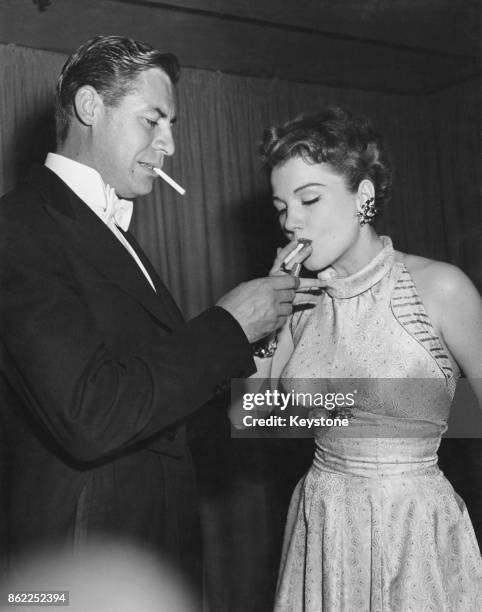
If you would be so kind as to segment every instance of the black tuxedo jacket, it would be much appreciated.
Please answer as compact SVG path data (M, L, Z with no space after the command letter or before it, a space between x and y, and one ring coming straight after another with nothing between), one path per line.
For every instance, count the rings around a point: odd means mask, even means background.
M175 303L130 233L125 233L154 281L156 294L133 259L103 222L49 169L38 166L21 186L2 198L0 206L0 272L1 412L2 476L0 497L4 521L0 534L7 542L0 543L0 549L18 552L46 542L71 547L96 534L131 538L165 552L182 555L196 506L191 469L182 434L182 420L217 393L225 389L231 377L244 377L254 371L250 347L238 323L223 308L213 307L186 324Z

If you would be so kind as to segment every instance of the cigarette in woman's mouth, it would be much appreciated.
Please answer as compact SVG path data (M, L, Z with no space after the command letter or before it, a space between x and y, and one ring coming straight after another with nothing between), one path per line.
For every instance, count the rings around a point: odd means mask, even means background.
M285 266L307 245L311 244L311 240L305 239L298 239L298 244L294 250L289 253L287 257L283 260L282 265Z
M183 196L186 192L186 190L182 187L168 175L161 169L157 167L152 166L153 171L179 193Z

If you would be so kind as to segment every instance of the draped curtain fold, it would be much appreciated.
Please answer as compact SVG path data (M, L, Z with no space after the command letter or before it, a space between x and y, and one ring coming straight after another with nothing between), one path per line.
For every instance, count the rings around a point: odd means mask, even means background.
M151 195L138 199L132 229L189 318L211 304L236 283L267 271L280 238L271 209L267 177L263 173L255 150L263 129L300 113L314 111L327 104L342 104L371 118L382 135L392 159L394 175L393 198L379 222L379 230L391 234L398 249L449 261L462 267L481 286L479 266L480 212L478 205L478 186L477 83L472 81L431 96L393 95L296 83L281 80L244 77L184 68L178 88L179 123L175 134L177 149L174 159L167 161L166 170L187 189L186 196L181 197L159 179ZM45 152L53 147L52 97L57 73L66 57L60 54L0 44L1 119L0 142L0 193L5 192L14 185L31 161L42 161Z

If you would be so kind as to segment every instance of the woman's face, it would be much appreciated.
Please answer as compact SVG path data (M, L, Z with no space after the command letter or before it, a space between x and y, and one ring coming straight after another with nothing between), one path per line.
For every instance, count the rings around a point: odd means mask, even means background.
M296 157L273 169L271 176L274 206L278 212L280 225L284 233L290 240L304 238L312 241L312 253L303 263L306 269L313 271L319 271L330 266L343 268L344 259L349 261L361 229L356 215L358 194L348 191L343 176L334 173L330 165L326 163L309 163L301 157Z

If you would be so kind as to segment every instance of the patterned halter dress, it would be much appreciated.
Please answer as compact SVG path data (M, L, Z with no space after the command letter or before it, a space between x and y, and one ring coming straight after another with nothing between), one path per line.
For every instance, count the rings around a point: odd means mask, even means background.
M315 380L333 389L351 383L357 390L355 405L349 410L349 434L338 427L320 427L316 433L314 462L293 493L286 526L275 604L275 612L474 612L481 609L482 565L478 546L466 507L437 466L437 452L446 424L459 370L430 322L412 278L404 264L397 261L390 238L382 236L383 248L364 269L351 276L324 278L325 288L312 307L293 314L291 327L294 350L281 376L282 387L302 392ZM322 407L313 411L328 414Z

